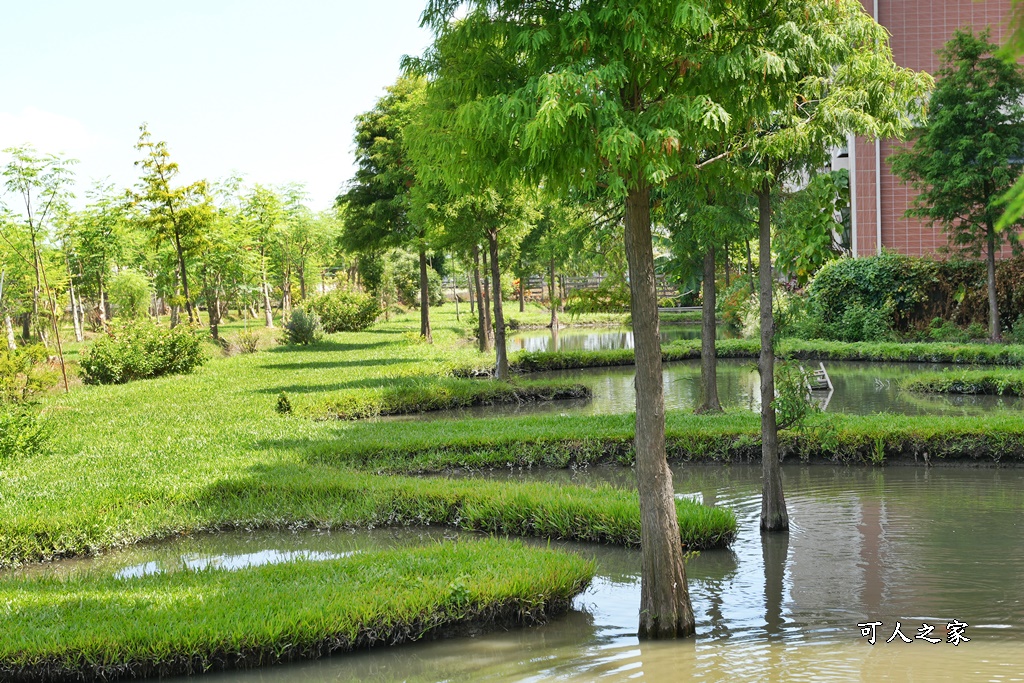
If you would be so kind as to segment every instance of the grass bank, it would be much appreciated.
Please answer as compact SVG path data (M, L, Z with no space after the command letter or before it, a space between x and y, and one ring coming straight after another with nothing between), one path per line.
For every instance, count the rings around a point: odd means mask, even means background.
M591 398L592 393L586 385L568 381L535 380L531 381L504 382L450 378L417 377L390 383L384 386L328 392L312 397L308 394L289 396L285 393L288 411L315 418L348 420L456 409L475 406L502 405L520 405L558 400Z
M392 385L434 381L453 365L480 361L484 357L464 341L466 331L447 305L434 315L434 345L415 341L416 316L403 316L364 332L338 334L310 347L278 347L257 353L215 358L192 375L160 378L113 386L88 386L47 398L44 409L57 431L50 451L29 458L0 463L0 565L77 555L197 530L239 527L348 526L433 523L517 533L629 543L640 522L633 492L545 485L481 484L447 479L380 476L376 453L414 460L412 452L403 455L386 439L406 440L426 427L419 423L393 424L395 432L352 432L367 423L301 419L275 412L277 397L284 391L295 405L309 404L350 391L377 391ZM364 434L358 455L345 464L324 457L356 434ZM444 428L458 444L460 432L477 433L478 420L446 421ZM710 530L710 538L726 539L736 522L729 517ZM490 421L502 432L516 431L519 419ZM694 547L710 544L703 536L685 539ZM517 508L503 507L512 499L522 502ZM443 442L437 442L437 459L442 458ZM451 458L451 466L472 458Z
M901 383L901 388L907 391L945 393L1017 396L1024 396L1024 371L1013 369L960 369L953 371L923 373Z
M387 423L353 425L344 439L322 444L314 454L317 461L394 472L435 472L456 466L474 468L497 467L566 467L604 464L629 465L633 464L633 415L578 416L535 415L519 417L513 426L502 420L482 419L460 427L448 421L421 423L412 431ZM834 414L812 416L804 430L779 433L783 457L811 462L874 464L905 463L938 464L942 463L993 464L1024 463L1024 423L1015 415L998 414L982 417L907 416L890 414L862 416ZM672 462L746 462L760 459L759 415L748 413L729 413L717 416L700 416L671 411L667 416L666 442L668 457Z
M0 593L6 607L0 614L0 676L5 681L99 680L190 674L230 668L247 668L369 647L505 626L536 623L568 609L571 599L588 585L595 571L593 563L573 554L526 547L520 543L494 539L440 544L421 548L382 551L323 561L303 561L238 570L183 571L126 579L86 574L60 578L0 578Z
M998 365L1013 366L1024 365L1024 345L978 344L959 344L938 342L918 343L873 343L863 342L855 343L785 338L777 343L776 353L781 357L803 360L842 360L859 361L951 363L970 365ZM633 350L603 350L597 351L545 352L519 352L510 356L510 369L516 372L526 372L631 365L635 362ZM759 340L735 339L724 339L716 341L716 351L719 358L757 358L760 350ZM662 346L663 361L668 362L700 359L700 339L674 341ZM463 377L486 374L492 368L478 362L450 367L452 375Z

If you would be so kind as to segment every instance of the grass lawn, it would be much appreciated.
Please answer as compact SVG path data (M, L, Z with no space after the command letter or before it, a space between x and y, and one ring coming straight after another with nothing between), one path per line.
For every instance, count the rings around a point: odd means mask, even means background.
M366 466L354 457L343 463L323 456L372 425L365 422L327 421L277 413L276 404L283 391L296 406L362 391L368 394L437 381L453 367L482 361L449 305L435 312L433 346L416 340L417 316L402 316L362 333L339 333L312 347L274 347L254 354L216 357L192 375L164 377L116 386L76 386L70 394L49 396L44 408L58 428L51 452L2 465L3 494L0 498L0 565L78 554L199 529L310 524L324 527L375 524L456 523L462 527L633 544L640 526L635 492L606 488L561 487L553 484L494 484L490 487L459 480L380 476L372 462L375 451L389 451L389 441L360 437ZM702 508L681 507L681 517L694 516L682 528L700 531L683 540L695 548L725 544L733 535L736 521L727 510L706 519ZM449 431L477 435L493 428L491 421L444 422ZM425 426L391 422L395 434L414 435ZM518 421L506 420L503 430L515 429ZM223 335L229 340L234 330L226 324Z

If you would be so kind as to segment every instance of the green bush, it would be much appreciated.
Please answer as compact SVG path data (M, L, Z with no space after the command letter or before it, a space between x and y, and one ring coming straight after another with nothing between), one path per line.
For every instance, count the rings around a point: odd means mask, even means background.
M310 298L304 305L311 312L317 315L325 332L332 333L343 331L360 331L370 327L381 313L378 301L370 295L347 290L336 290Z
M24 403L30 401L35 394L48 390L57 384L59 378L57 372L47 361L47 353L45 347L38 345L24 347L12 351L6 348L0 349L0 404Z
M284 343L292 345L306 345L320 341L323 334L323 329L318 315L315 310L306 311L302 306L294 307L284 327Z
M717 303L717 314L720 320L729 328L737 331L741 329L747 313L754 305L753 298L752 285L750 279L745 277L738 277L727 289L716 297Z
M885 330L893 329L903 331L921 317L931 289L937 281L937 264L931 260L914 258L893 253L884 253L877 256L862 258L845 258L828 263L818 273L807 290L811 303L817 307L824 325L838 325L827 329L834 339L854 340L865 326ZM883 321L875 314L883 311L888 319ZM847 314L847 309L853 309L853 313Z
M149 322L126 321L113 323L108 333L97 339L85 353L81 361L84 382L88 384L117 384L135 380L171 374L187 374L207 361L199 335L191 328L181 325L171 329L166 329Z
M110 281L108 289L110 301L113 305L116 317L131 319L142 319L148 317L152 285L148 277L135 271L129 270L124 270L113 276Z

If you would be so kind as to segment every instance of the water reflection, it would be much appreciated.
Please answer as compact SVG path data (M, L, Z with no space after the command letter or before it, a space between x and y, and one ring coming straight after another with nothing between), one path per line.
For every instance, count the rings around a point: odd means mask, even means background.
M877 363L849 361L824 363L834 384L834 391L827 405L827 412L862 414L889 412L911 415L977 415L992 411L1024 411L1024 399L1018 397L924 394L904 392L898 388L900 380L921 372L941 370L950 365L919 363ZM589 400L558 401L537 404L484 406L451 411L441 411L398 418L408 420L455 419L538 413L593 414L620 414L635 410L634 366L623 366L540 373L531 373L530 378L559 378L580 380L592 388L594 396ZM760 411L759 377L753 360L722 359L718 365L718 387L721 403L726 409ZM700 366L697 360L665 364L663 373L666 410L692 411L699 399Z
M633 332L630 327L609 328L605 327L591 328L581 328L571 327L558 330L543 329L515 332L507 338L508 351L546 352L551 351L588 351L630 349L634 348ZM663 324L660 328L661 343L665 344L679 339L700 339L700 324ZM716 332L717 338L722 339L734 337L723 326L719 326Z

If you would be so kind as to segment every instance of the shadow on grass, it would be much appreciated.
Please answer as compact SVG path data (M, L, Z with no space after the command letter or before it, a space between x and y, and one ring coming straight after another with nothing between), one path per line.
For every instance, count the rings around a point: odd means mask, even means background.
M262 364L261 369L278 370L308 370L355 367L368 367L417 363L420 359L403 358L389 358L354 360L322 361L314 361L287 363Z
M393 342L385 341L366 343L344 343L326 340L308 345L281 345L266 350L270 353L275 353L279 354L284 353L308 352L325 351L336 351L340 352L365 350L393 345Z
M305 394L328 392L347 389L386 388L392 388L399 384L412 384L412 378L391 378L371 377L369 378L355 379L342 382L327 384L297 384L285 386L278 385L256 389L251 393L275 395L283 391L288 393Z

